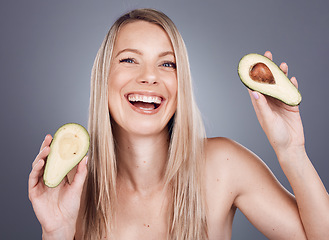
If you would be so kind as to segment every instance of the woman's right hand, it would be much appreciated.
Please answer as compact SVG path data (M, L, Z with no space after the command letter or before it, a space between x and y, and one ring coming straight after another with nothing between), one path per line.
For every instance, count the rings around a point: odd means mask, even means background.
M43 239L73 239L75 234L76 222L80 206L80 201L84 183L87 173L87 169L86 165L87 161L87 156L78 164L77 171L71 184L69 184L66 176L64 179L56 188L50 188L45 185L43 179L44 166L48 155L50 151L50 145L52 138L52 136L48 134L42 144L39 153L36 157L32 165L32 170L29 176L28 186L29 192L29 198L33 206L34 211L42 227L43 235Z

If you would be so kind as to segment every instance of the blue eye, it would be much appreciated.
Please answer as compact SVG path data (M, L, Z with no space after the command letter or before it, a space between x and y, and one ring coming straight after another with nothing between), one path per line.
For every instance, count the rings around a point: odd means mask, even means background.
M161 65L164 67L169 67L175 69L176 69L176 64L173 62L166 62Z
M120 59L119 61L120 63L124 62L129 63L134 63L134 60L131 58L123 58L125 59Z

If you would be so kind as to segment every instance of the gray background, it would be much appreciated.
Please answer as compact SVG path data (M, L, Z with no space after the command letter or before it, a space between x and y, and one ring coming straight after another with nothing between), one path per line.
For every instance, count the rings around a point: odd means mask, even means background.
M128 10L141 7L151 7L161 10L171 17L181 31L189 51L192 73L197 101L204 117L208 136L224 136L234 139L258 154L269 166L285 187L290 188L271 148L255 117L246 89L239 80L237 73L237 65L240 58L245 54L252 52L263 53L268 49L273 52L274 60L278 64L285 60L289 65L289 75L297 77L303 98L300 107L305 130L307 151L328 190L329 184L328 136L329 132L328 90L329 86L328 72L329 68L329 1L240 0L236 1L177 1L172 0L162 1L141 0L107 1L19 0L21 1L0 1L1 51L0 57L1 77L0 99L1 109L1 171L0 178L1 190L0 239L41 239L41 230L28 199L27 182L33 159L38 152L40 144L47 133L53 134L60 125L67 122L78 122L87 127L90 72L96 52L109 27L117 17ZM238 212L234 221L232 239L266 239Z

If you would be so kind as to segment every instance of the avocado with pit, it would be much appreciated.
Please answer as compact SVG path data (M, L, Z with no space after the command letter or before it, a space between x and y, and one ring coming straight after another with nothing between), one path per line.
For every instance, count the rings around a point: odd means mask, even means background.
M238 67L238 73L240 78L244 85L250 89L275 98L290 106L296 106L300 104L302 98L299 91L288 78L282 70L272 61L266 57L262 55L254 53L250 53L241 58Z
M88 151L90 142L90 138L88 132L84 127L79 124L75 123L67 123L60 127L56 132L51 143L50 148L50 152L48 156L43 177L45 185L52 188L58 186L66 175L70 171L81 161Z

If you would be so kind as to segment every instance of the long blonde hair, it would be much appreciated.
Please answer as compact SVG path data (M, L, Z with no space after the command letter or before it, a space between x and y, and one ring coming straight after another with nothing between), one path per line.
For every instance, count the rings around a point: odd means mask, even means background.
M204 158L204 149L205 133L201 117L193 96L188 58L186 48L181 36L173 22L164 13L151 9L136 9L122 16L115 22L106 36L98 52L92 69L89 124L89 130L91 138L91 146L89 156L85 214L84 219L84 239L99 239L107 234L111 234L115 222L116 188L117 166L116 161L114 140L112 132L111 118L109 114L108 97L108 78L113 48L117 34L123 25L140 20L150 22L158 25L166 31L171 41L174 51L176 60L178 84L177 101L177 109L172 119L168 124L170 139L169 155L165 177L166 183L171 192L171 213L168 220L168 238L180 240L200 239L207 239L206 209L202 187L202 169Z

